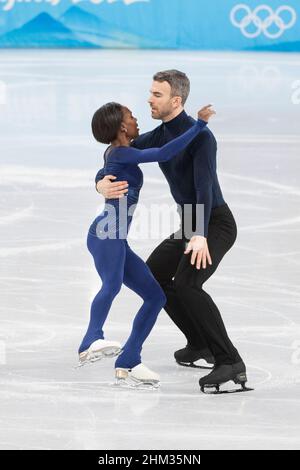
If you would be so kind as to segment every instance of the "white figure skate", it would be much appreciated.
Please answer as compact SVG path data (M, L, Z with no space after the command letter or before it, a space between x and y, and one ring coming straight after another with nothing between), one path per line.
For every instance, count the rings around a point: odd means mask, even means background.
M115 385L127 388L146 389L158 389L160 386L160 379L159 375L151 370L141 363L131 369L121 368L115 368L115 374L116 380Z
M117 356L121 353L121 344L115 341L111 341L100 339L92 343L88 349L84 351L79 354L79 362L77 368L81 367L85 365L94 363L104 358L111 358Z

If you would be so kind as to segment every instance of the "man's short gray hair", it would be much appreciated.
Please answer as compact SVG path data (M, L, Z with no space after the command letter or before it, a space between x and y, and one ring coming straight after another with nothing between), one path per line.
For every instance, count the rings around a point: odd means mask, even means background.
M184 105L189 95L190 89L190 81L186 74L177 70L167 70L156 73L153 77L154 81L162 82L167 81L171 87L171 95L172 97L176 96L180 96L182 99L182 105Z

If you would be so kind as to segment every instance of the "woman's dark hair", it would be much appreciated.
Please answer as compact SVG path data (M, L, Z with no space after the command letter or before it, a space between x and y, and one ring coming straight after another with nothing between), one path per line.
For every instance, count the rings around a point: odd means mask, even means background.
M121 104L113 102L109 102L98 109L93 116L91 125L94 138L99 142L106 144L108 144L115 140L120 129L123 118L123 107Z

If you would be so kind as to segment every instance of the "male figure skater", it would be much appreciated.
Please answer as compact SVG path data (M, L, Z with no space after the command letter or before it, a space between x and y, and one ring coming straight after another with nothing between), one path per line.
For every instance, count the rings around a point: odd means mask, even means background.
M165 310L187 339L187 346L174 354L176 361L184 365L191 365L201 358L215 365L212 372L198 381L204 393L214 386L219 393L219 385L232 380L236 383L241 384L242 388L233 391L242 391L249 390L244 386L247 380L245 364L229 338L218 308L208 293L204 291L203 285L216 270L223 257L235 242L237 231L235 220L223 197L216 173L216 139L207 127L184 151L179 153L171 162L158 163L168 182L172 195L178 206L181 219L182 238L177 232L166 239L154 250L146 262L164 291L167 299ZM152 131L142 135L133 141L132 146L141 149L162 146L191 127L195 121L184 112L184 106L190 92L190 82L185 74L176 70L168 70L154 74L149 101L153 118L162 120L162 124ZM108 175L104 177L101 169L96 176L96 188L107 200L122 197L126 194L126 181L112 182L114 175ZM197 222L199 205L204 205L204 222L201 227ZM187 219L192 224L193 232L186 234L185 228ZM186 207L192 207L191 213Z

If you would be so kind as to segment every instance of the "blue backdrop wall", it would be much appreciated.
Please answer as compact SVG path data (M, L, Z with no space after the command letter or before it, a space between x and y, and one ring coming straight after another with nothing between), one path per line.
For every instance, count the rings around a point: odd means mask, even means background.
M300 51L300 0L247 0L239 2L235 0L0 0L0 47L55 47L108 48L148 48L240 50Z

